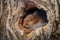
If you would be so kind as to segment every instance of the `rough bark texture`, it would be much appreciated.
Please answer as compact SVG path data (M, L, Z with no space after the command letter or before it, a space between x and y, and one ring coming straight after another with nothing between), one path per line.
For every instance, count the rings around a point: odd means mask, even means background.
M0 40L60 40L60 0L0 0ZM45 10L47 12L47 16L48 22L46 26L44 27L42 27L33 31L33 33L29 36L30 35L24 36L23 37L24 33L23 30L20 29L21 25L21 24L18 22L22 20L19 18L25 14L24 10L25 10L28 8L24 6L29 3L31 3L29 2L33 3L34 7L37 7L38 9L42 9L41 8ZM28 6L29 6L29 5L28 4Z

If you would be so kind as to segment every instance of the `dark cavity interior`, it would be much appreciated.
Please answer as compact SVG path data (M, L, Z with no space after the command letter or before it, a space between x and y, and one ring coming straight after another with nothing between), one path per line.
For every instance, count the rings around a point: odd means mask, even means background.
M37 12L38 16L39 16L43 18L45 22L48 22L47 18L47 14L45 10L41 9L38 9L37 7L34 7L30 8L24 12L25 14L24 16L23 14L22 20L23 18L22 23L23 25L23 21L26 16L30 14L32 14L37 11L38 13Z

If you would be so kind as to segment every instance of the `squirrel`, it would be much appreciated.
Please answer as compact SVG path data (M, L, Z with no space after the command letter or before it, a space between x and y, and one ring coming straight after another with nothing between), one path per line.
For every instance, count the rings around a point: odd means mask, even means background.
M38 11L37 11L32 14L27 15L24 19L23 21L23 25L22 29L24 30L24 36L25 36L29 37L26 39L31 39L29 38L33 37L34 33L34 30L41 27L43 27L49 22L44 21L44 19L43 18L39 16Z
M34 30L41 27L45 26L48 22L46 14L46 13L47 12L42 9L36 9L32 7L32 8L28 6L27 8L30 10L27 10L26 9L26 14L22 16L22 21L21 22L23 26L22 29L26 32L29 32L31 30ZM30 9L30 8L31 8L32 9ZM29 31L28 31L28 30L29 30Z
M28 29L32 30L36 30L34 29L45 26L47 23L48 22L45 22L43 18L39 16L38 12L37 11L32 14L27 15L24 20L23 26Z

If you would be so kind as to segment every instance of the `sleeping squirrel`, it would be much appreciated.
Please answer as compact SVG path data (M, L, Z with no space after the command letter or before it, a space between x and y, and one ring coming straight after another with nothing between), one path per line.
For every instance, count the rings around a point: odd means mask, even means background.
M26 16L23 22L23 26L28 29L30 30L34 30L40 27L42 27L46 25L47 23L43 18L39 16L38 12L34 12L33 14L30 14Z

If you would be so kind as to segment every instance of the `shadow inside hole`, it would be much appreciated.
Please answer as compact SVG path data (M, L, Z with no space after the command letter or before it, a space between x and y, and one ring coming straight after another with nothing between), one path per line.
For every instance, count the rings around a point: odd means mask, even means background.
M48 22L47 17L47 12L46 11L42 9L38 9L37 7L34 7L30 8L30 9L26 11L26 13L25 17L30 14L33 14L35 12L39 12L37 13L38 15L38 16L42 17L44 20Z
M46 22L48 22L47 17L47 12L46 11L42 9L38 9L37 7L33 7L25 11L25 15L23 15L22 19L22 23L23 25L23 21L26 16L30 14L34 14L32 13L37 12L38 16L41 16L39 17L44 18L42 19Z

